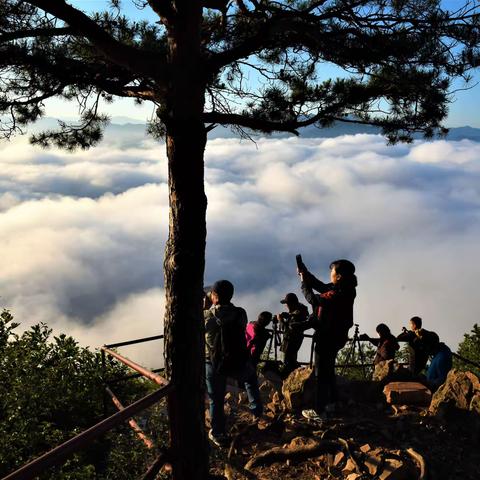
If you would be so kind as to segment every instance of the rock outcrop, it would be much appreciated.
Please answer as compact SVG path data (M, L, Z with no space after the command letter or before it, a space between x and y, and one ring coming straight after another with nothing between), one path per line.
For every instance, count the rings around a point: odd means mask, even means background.
M312 408L314 401L314 385L315 387L314 375L312 369L308 367L302 367L295 370L283 381L282 392L284 398L285 406L289 411L297 411L303 408Z
M449 373L445 382L434 394L430 407L430 413L444 417L458 413L458 410L469 411L474 412L480 415L480 380L476 375L469 371L465 372L455 370L451 370Z

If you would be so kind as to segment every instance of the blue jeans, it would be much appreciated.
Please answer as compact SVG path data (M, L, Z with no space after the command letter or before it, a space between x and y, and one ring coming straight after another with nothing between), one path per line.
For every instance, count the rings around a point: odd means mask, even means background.
M448 346L444 345L440 346L439 350L436 354L431 361L430 365L427 372L427 381L431 383L434 387L438 387L445 382L448 373L452 367L452 355L451 351Z
M206 383L210 406L210 413L212 432L214 436L225 434L225 424L224 401L226 390L227 375L217 373L210 362L206 362ZM252 413L256 416L260 416L263 411L263 406L261 401L256 370L252 365L248 365L244 370L233 377L240 383L244 385L249 401L249 407Z

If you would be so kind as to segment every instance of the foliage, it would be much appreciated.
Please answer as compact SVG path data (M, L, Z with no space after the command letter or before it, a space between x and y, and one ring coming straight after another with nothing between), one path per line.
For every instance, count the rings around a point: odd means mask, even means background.
M421 131L428 137L446 132L440 125L448 110L450 79L459 76L468 80L470 69L478 66L478 5L471 0L457 4L452 12L442 8L440 0L294 0L284 2L241 0L205 0L183 5L176 2L147 0L132 3L139 9L150 7L157 16L151 22L135 21L122 14L122 3L112 0L110 10L86 14L63 1L49 0L1 0L0 5L0 79L1 83L0 111L11 118L2 120L2 131L7 137L43 114L45 99L59 97L78 103L81 119L76 125L59 124L60 132L50 131L33 137L32 141L43 146L54 144L69 149L86 148L99 142L107 118L98 112L99 99L110 102L119 97L152 102L157 108L148 130L156 135L163 135L171 117L172 97L175 88L170 79L179 71L170 55L183 40L190 48L193 73L184 72L188 85L200 87L205 103L202 121L211 125L224 124L240 130L271 132L277 130L295 132L304 125L314 124L321 128L335 121L366 123L380 126L391 141L409 141L413 132ZM330 79L328 65L337 65L342 72ZM179 32L189 27L190 35L182 38Z
M104 389L102 363L100 354L79 346L74 339L63 334L52 338L52 331L44 324L34 325L20 335L14 332L19 323L14 323L11 313L4 309L0 319L0 476L3 476L88 428L102 419L104 415ZM153 454L135 437L128 425L123 426L94 442L85 449L70 457L63 466L50 469L39 478L48 479L130 479L144 472ZM147 393L152 387L139 380L114 384L115 393L126 406ZM127 370L117 362L106 362L105 381L126 376ZM106 414L110 415L116 411L108 398ZM155 418L160 419L158 412Z
M474 324L470 333L464 333L464 339L460 343L457 351L458 355L480 366L480 328L478 324ZM463 370L469 370L473 372L478 376L480 376L480 367L476 367L460 360L461 359L454 358L454 367Z
M371 365L375 356L376 349L366 342L354 342L351 339L342 350L338 353L336 363L339 367L336 368L337 373L351 380L359 380L370 379L373 372L373 368L366 365ZM356 367L341 367L344 365L353 365Z

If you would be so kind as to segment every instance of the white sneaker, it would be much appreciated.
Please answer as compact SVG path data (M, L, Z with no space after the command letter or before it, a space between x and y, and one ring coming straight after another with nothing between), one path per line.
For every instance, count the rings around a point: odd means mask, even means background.
M319 414L313 409L309 409L307 410L302 410L302 416L307 419L313 422L322 423L327 418L325 413L323 412Z

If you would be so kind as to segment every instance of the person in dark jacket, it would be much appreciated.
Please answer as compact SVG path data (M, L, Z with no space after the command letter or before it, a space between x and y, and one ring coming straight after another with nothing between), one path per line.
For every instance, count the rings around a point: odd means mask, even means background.
M372 338L365 334L360 335L360 340L367 340L377 347L374 363L375 366L385 361L395 358L395 354L399 349L399 345L395 336L391 334L389 327L382 323L375 328L380 338Z
M325 408L336 401L335 361L338 351L345 346L348 339L348 331L353 325L353 306L356 295L357 280L353 263L344 259L334 261L330 265L330 283L323 283L312 275L305 267L298 270L302 283L302 291L306 299L312 306L314 312L307 323L310 327L314 328L315 355L314 359L315 367L316 392L314 409L303 410L301 414L309 420L320 421L325 414ZM314 289L320 294L314 294Z
M299 350L302 344L304 336L304 326L308 316L308 309L304 304L300 303L295 293L287 293L285 297L280 303L285 304L288 310L277 315L277 316L283 335L283 340L280 348L284 355L284 363L281 372L283 377L287 377L291 372L299 366L297 359Z
M233 378L245 386L252 414L258 418L263 414L263 407L260 396L256 371L249 358L245 333L248 320L244 309L236 306L231 303L234 291L234 285L227 280L218 280L212 287L210 297L213 305L208 309L204 311L206 355L206 383L210 406L211 429L208 435L210 440L217 446L226 446L229 441L225 429L224 399L226 392L227 377Z
M256 321L248 323L246 330L246 334L247 348L250 354L252 360L255 366L260 362L261 356L269 339L271 338L271 334L266 329L272 320L273 316L271 312L265 311L260 313Z
M434 332L426 330L422 326L422 318L415 316L409 320L409 331L405 327L402 333L397 336L397 340L407 342L410 348L410 368L413 374L417 376L424 370L428 361L429 357L438 345L439 341L438 335Z

